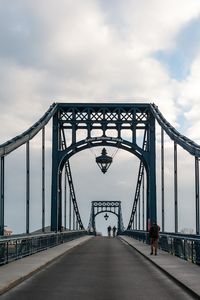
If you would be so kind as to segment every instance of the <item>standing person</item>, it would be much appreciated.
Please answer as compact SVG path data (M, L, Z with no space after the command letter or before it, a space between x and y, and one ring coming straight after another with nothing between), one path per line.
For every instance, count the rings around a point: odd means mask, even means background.
M113 232L113 237L117 236L116 235L116 227L114 226L112 230Z
M109 225L107 229L108 231L108 236L110 239L111 233L111 226Z
M151 247L151 251L150 255L153 255L153 251L155 255L157 255L158 241L160 228L155 221L154 221L151 227L150 226L149 234Z

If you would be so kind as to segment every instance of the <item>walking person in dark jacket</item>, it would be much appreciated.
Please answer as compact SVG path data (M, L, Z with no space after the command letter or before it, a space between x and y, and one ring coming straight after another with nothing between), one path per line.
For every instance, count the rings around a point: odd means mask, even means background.
M112 229L110 225L109 225L107 229L108 233L108 236L110 239L111 235L111 229Z
M116 235L116 229L118 229L114 226L112 230L113 232L113 237L117 236Z
M154 221L151 227L150 228L149 233L151 248L151 253L149 254L153 255L153 252L156 256L157 255L158 241L159 236L160 226L159 227L155 221Z

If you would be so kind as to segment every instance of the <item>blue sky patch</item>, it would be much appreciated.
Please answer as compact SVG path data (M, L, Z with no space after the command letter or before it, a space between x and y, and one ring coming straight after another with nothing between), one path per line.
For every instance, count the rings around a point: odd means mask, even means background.
M176 39L176 47L170 50L166 51L159 51L154 54L155 58L165 65L171 77L178 80L183 80L189 73L191 64L200 49L200 17L187 24L181 31L178 35Z

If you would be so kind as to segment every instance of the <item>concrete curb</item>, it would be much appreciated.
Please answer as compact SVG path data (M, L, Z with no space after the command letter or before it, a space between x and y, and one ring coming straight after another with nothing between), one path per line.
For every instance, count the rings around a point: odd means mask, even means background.
M134 249L145 258L155 266L166 275L171 279L174 281L182 288L188 293L196 299L200 299L200 293L199 293L195 291L185 283L182 281L177 277L176 277L171 273L160 265L159 264L144 253L134 245L128 241L125 237L121 236L117 237L123 242L125 243ZM200 270L199 268L199 272L200 274Z
M37 253L32 255L10 263L6 265L0 267L0 296L6 292L24 281L29 278L61 257L72 250L76 247L88 241L93 236L85 236L57 246Z

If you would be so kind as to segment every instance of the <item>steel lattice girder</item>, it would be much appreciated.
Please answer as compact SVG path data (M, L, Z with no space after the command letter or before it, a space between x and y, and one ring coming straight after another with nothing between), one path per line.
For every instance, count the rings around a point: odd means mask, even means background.
M60 120L64 128L72 128L73 125L76 125L76 129L88 129L88 125L92 129L117 129L119 125L121 129L131 129L134 125L139 127L144 128L144 125L148 123L149 114L150 108L150 104L86 104L59 104L58 106L60 110Z

